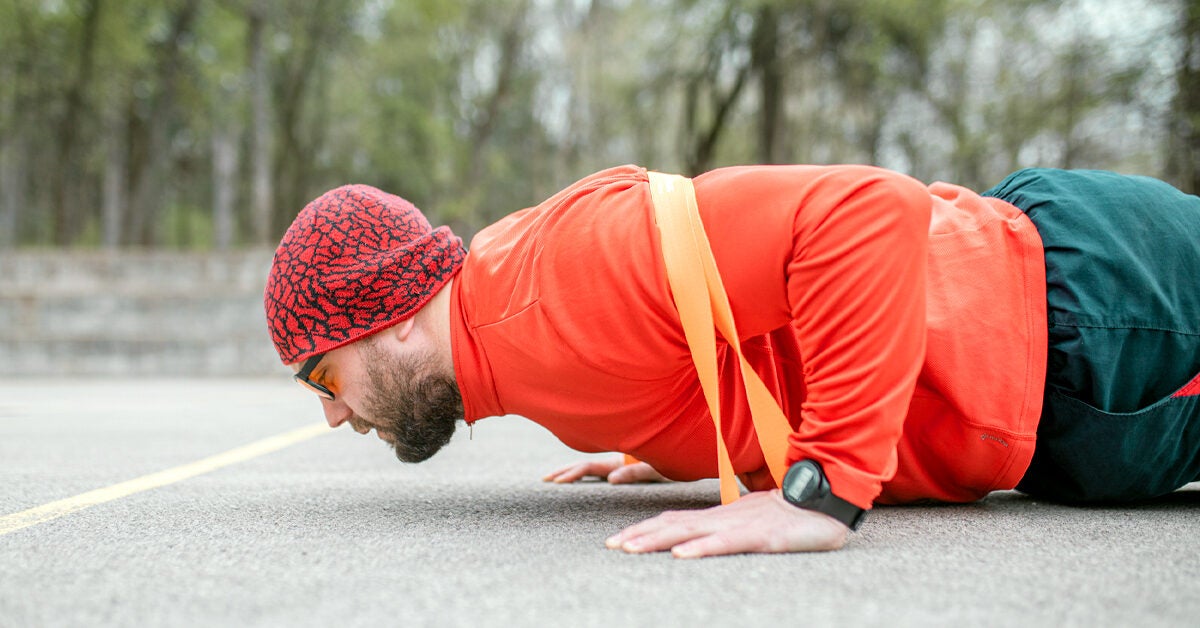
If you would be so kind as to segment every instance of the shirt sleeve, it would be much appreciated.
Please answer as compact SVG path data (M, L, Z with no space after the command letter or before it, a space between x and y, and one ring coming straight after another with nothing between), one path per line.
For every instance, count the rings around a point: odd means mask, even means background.
M868 166L759 166L721 169L695 178L699 208L743 340L789 326L800 350L804 388L799 425L789 439L788 463L805 458L820 462L836 495L867 509L896 470L896 449L925 352L925 288L931 199L924 185L904 175Z

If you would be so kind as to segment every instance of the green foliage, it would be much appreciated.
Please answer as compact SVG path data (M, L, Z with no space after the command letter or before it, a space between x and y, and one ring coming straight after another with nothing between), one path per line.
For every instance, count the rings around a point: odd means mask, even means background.
M0 245L209 247L217 244L216 214L231 211L234 244L269 245L308 199L345 182L369 183L404 196L466 236L511 211L537 203L581 175L622 162L687 172L746 162L869 162L981 188L1021 165L1109 167L1168 177L1186 187L1199 180L1200 89L1196 2L1167 0L1145 7L1135 2L1015 0L54 0L0 0ZM1141 30L1126 27L1120 47L1112 43L1115 4L1139 13ZM261 24L262 73L255 73L253 54L255 24ZM259 242L253 228L259 211L268 212L269 233ZM254 93L266 93L266 109L255 109ZM258 163L266 164L265 183L253 178ZM221 154L232 173L219 173Z
M211 247L213 239L213 229L208 210L197 205L181 204L170 204L164 208L163 219L160 224L161 231L156 238L161 246L180 249L205 249Z

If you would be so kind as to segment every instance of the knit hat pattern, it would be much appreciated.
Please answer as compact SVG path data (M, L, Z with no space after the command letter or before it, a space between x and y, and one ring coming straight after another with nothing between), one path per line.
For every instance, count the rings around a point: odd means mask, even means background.
M443 226L435 230L417 208L404 199L366 185L348 185L329 191L307 205L286 232L274 255L263 298L270 335L284 364L291 364L350 343L412 317L460 270L467 254L461 240Z

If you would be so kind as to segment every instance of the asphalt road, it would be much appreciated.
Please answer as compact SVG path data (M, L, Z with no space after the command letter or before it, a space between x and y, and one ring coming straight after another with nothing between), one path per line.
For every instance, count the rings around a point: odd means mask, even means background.
M1161 500L1129 507L1079 509L1039 503L1016 493L998 493L975 505L877 508L843 551L828 554L731 557L680 562L665 554L629 556L603 549L603 539L620 528L666 509L707 507L718 500L715 482L615 487L596 482L560 487L539 482L542 473L579 457L538 426L515 417L484 420L426 464L403 465L379 442L344 428L219 469L0 535L0 626L769 626L1200 626L1200 483ZM201 459L321 420L316 401L281 376L280 381L166 380L6 381L0 384L0 517Z

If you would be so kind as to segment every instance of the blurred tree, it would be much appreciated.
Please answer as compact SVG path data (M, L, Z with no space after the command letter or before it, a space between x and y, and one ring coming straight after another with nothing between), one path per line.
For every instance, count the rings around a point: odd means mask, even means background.
M244 8L247 19L247 56L249 64L248 81L250 86L252 107L251 127L252 201L253 241L258 244L266 244L271 240L274 209L272 169L272 157L273 153L270 99L272 82L264 40L264 34L269 4L264 0L248 0Z
M1200 0L1181 0L1178 7L1177 34L1180 45L1175 68L1176 86L1168 121L1167 166L1167 176L1184 191L1195 194L1200 192Z
M291 221L295 214L311 197L309 186L314 174L314 155L325 142L325 125L316 119L328 96L329 64L341 46L352 37L351 21L358 3L341 0L317 0L303 5L305 11L289 11L276 17L275 23L284 32L286 45L279 48L271 66L277 69L273 82L273 110L276 117L279 137L273 159L273 181L274 197L271 226L266 243L274 242Z
M685 171L693 175L711 169L721 136L726 129L751 72L751 58L747 51L755 17L747 12L743 2L730 2L719 12L705 41L698 66L691 68L683 75L684 91L683 128ZM758 19L774 17L770 11L758 15ZM769 28L760 29L765 33Z
M0 0L0 245L197 246L270 245L305 201L342 182L365 182L403 195L465 235L517 208L538 202L585 173L624 162L689 173L745 162L867 162L976 187L989 185L1012 169L1026 165L1132 168L1144 174L1165 175L1190 190L1200 186L1200 9L1198 0L1163 0L1144 6L1129 0L473 0ZM1132 15L1162 14L1118 43L1109 35Z
M624 4L611 0L592 0L588 2L560 2L537 31L545 41L541 44L542 55L557 57L560 62L542 65L530 123L551 143L548 169L538 176L542 189L529 198L546 197L580 174L631 161L666 169L681 168L674 141L667 134L674 126L677 69L695 48L688 14L682 15L675 1L637 0ZM546 159L527 147L533 160Z
M202 89L199 93L204 106L196 108L202 118L192 123L199 133L210 136L212 246L219 250L230 249L238 240L238 205L242 179L239 175L242 158L242 136L245 128L251 126L257 131L252 135L253 147L264 145L258 132L259 126L247 120L247 85L254 84L254 69L246 60L255 57L251 33L254 16L246 0L225 0L201 15L198 38L202 41L196 55L204 62L200 66ZM265 193L266 201L257 196L249 213L259 219L255 225L261 229L249 238L265 243L269 230L263 217L270 215L263 207L270 208L269 149L268 145L256 159L267 159L261 163L254 161L255 175L266 174L265 188L255 188L259 194ZM261 185L259 177L254 176L255 185Z
M750 40L750 65L757 74L760 94L759 107L758 161L762 163L778 163L783 161L779 139L784 112L785 78L786 61L781 38L788 36L783 31L777 14L779 10L771 3L765 3L758 7Z
M452 181L456 171L453 113L459 84L456 73L464 62L459 53L467 12L463 3L448 3L435 0L420 0L377 8L361 24L361 38L351 43L334 62L328 87L326 153L320 164L326 180L369 183L402 195L423 207L440 207L443 193L462 181ZM308 196L321 192L308 187Z
M34 72L35 43L41 38L35 31L35 13L15 0L0 3L0 59L6 60L0 64L0 249L13 246L22 238L22 209L30 205L27 186L30 137L29 131L33 124Z
M56 125L56 167L49 172L53 201L52 207L54 242L59 245L68 245L74 241L82 227L83 219L80 210L83 200L80 179L75 175L82 170L79 152L80 135L86 131L82 113L85 106L85 95L92 81L98 29L102 4L101 0L85 0L80 8L79 24L69 39L78 42L77 59L65 69L70 77L65 90L65 110Z
M96 46L95 72L101 79L96 81L86 109L94 127L88 164L101 164L94 168L82 168L69 171L76 179L87 179L91 190L84 194L79 207L87 223L98 222L99 242L110 248L133 243L131 202L133 181L145 168L146 136L143 132L147 111L144 100L150 97L154 62L151 44L153 30L163 27L162 16L145 0L132 0L124 2L106 2L100 22L99 40ZM100 176L99 215L96 215L94 184L90 178Z
M163 209L170 203L169 195L178 186L171 175L174 158L173 141L180 116L177 110L180 91L191 68L186 67L190 61L185 55L185 46L191 38L200 0L177 0L165 4L159 17L163 21L159 36L152 40L150 48L153 64L148 74L139 78L149 87L143 94L135 92L139 99L134 111L135 147L140 149L132 152L130 161L132 188L126 242L144 246L155 246L159 241L158 225Z

